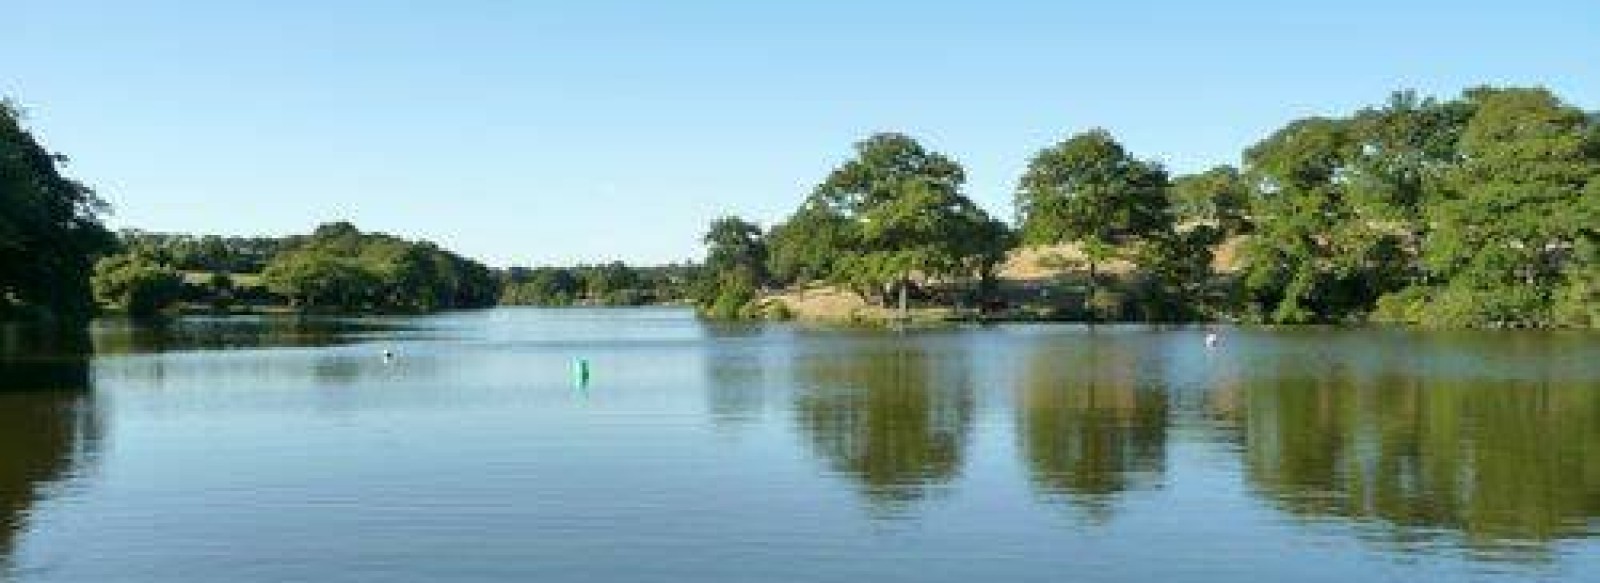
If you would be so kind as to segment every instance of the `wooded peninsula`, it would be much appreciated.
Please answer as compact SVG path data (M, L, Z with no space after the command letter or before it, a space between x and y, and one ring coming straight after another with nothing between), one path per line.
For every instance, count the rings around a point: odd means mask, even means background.
M879 133L854 144L854 156L823 177L790 216L768 228L733 215L713 221L703 238L708 253L700 263L643 267L620 264L494 269L430 243L369 232L340 221L291 237L229 237L108 230L101 221L109 206L91 188L63 174L65 158L48 150L26 128L16 107L0 103L0 320L76 323L108 311L143 317L182 311L240 312L414 313L508 305L631 305L685 302L710 318L981 319L1308 324L1390 323L1439 327L1594 327L1600 324L1600 115L1570 105L1546 89L1479 87L1447 100L1404 92L1345 116L1295 119L1243 152L1241 163L1174 177L1160 163L1131 153L1106 130L1090 129L1038 151L1016 182L1011 220L993 217L969 198L963 165L901 133Z

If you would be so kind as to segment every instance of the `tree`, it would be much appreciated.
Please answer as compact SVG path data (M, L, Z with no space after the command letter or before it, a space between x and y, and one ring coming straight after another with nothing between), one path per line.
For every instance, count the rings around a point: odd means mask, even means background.
M749 279L758 284L767 280L766 268L768 252L761 228L755 224L732 215L714 220L702 241L708 246L706 268L713 272L741 271L749 275Z
M1222 239L1223 231L1216 227L1202 225L1190 229L1174 230L1141 242L1135 249L1134 256L1139 269L1133 283L1133 303L1140 321L1188 321L1209 315L1207 311L1215 308L1211 291L1213 249Z
M551 267L541 267L533 270L507 283L500 303L515 305L529 305L562 306L572 304L582 293L581 282L571 270Z
M889 133L874 135L855 145L856 156L831 172L813 192L802 211L821 217L839 217L843 221L829 225L843 232L830 233L830 239L847 248L834 250L813 250L814 254L833 257L830 277L885 303L897 292L903 304L914 283L978 276L991 270L1000 255L994 251L1005 244L1005 229L961 192L966 178L960 165L944 155L929 151L909 136Z
M356 261L327 254L326 253L289 253L274 259L263 273L262 279L269 290L288 299L291 306L307 310L322 309L347 312L371 310L373 306L371 301L378 284L378 276Z
M1106 130L1096 129L1075 136L1037 153L1030 162L1017 187L1016 204L1024 243L1049 244L1078 243L1088 261L1091 300L1098 294L1098 266L1116 255L1120 247L1134 241L1151 238L1172 230L1172 218L1166 190L1168 186L1167 174L1158 164L1133 158Z
M579 277L583 281L585 293L588 299L601 304L622 305L637 303L633 298L642 282L639 274L631 267L619 261L591 266L579 266Z
M1174 219L1188 226L1201 225L1213 225L1226 235L1238 235L1248 230L1250 188L1238 170L1231 166L1218 166L1201 173L1175 178L1170 191L1170 204Z
M1546 326L1551 320L1551 304L1562 284L1586 286L1587 278L1567 275L1589 267L1577 251L1600 239L1600 188L1600 136L1588 116L1542 89L1484 89L1469 91L1466 98L1477 107L1460 138L1461 163L1448 172L1448 194L1430 213L1437 227L1424 248L1427 265L1447 281L1434 300L1446 311L1436 315L1453 323L1472 324L1516 323Z
M720 319L738 318L748 312L747 308L757 297L758 288L767 280L768 249L761 228L755 224L733 215L713 220L701 241L707 245L707 257L696 294L696 301L703 314Z
M139 254L119 254L98 260L91 280L94 297L101 303L135 317L155 316L178 301L183 292L183 278L176 270Z
M847 251L857 246L855 229L851 219L830 205L815 200L805 202L788 220L773 227L767 237L769 249L769 274L779 282L785 284L801 283L828 279L836 272Z
M1245 152L1247 177L1255 191L1252 201L1253 234L1242 252L1245 262L1245 285L1253 301L1269 320L1282 323L1330 322L1359 318L1372 308L1379 296L1405 286L1410 262L1405 251L1408 226L1402 221L1397 224L1394 208L1404 208L1391 197L1376 196L1356 179L1356 160L1367 150L1353 124L1345 119L1313 118L1295 121Z
M344 312L427 312L436 310L485 307L495 304L501 293L500 282L487 267L444 250L430 243L409 241L379 233L364 233L347 222L320 226L311 236L293 240L270 261L262 273L262 280L269 290L288 299L292 305L305 309L328 310Z
M8 102L0 101L0 319L25 316L66 322L85 321L95 312L90 279L97 258L114 249L114 236L99 223L108 206L86 186L62 174L60 167L67 158L47 151L20 123L20 113Z

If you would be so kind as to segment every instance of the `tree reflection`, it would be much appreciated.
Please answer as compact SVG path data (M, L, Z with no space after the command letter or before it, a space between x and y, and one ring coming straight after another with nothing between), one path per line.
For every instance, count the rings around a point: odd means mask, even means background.
M1117 496L1131 489L1157 484L1164 470L1168 422L1168 400L1158 387L1141 387L1137 379L1140 362L1135 345L1107 339L1038 345L1031 357L1024 373L1018 407L1019 440L1034 486L1046 499L1066 501L1100 522L1109 518Z
M64 356L18 361L0 351L0 565L8 563L13 555L16 537L22 532L29 510L49 484L72 473L75 466L86 461L97 447L101 432L87 391L90 381L88 363L80 357Z
M282 315L278 316L190 317L166 320L136 321L112 319L97 321L93 329L94 351L101 354L152 353L176 350L208 350L280 347L329 346L354 343L374 334L408 332L405 328L383 320Z
M959 473L962 456L972 425L975 401L966 371L957 362L943 367L912 339L849 346L854 349L805 354L795 368L802 390L795 403L798 426L810 436L815 452L829 462L833 470L857 480L874 511L887 515L901 514L936 485L946 483Z
M742 427L759 418L767 402L767 376L770 366L766 361L768 354L761 337L767 329L757 323L742 321L716 321L708 320L699 322L703 333L709 339L704 366L707 383L707 405L712 421L718 426L731 429Z
M1280 507L1296 515L1342 517L1384 526L1379 532L1392 542L1420 541L1443 533L1456 537L1470 549L1494 552L1525 548L1528 542L1540 543L1592 534L1590 523L1600 514L1600 392L1589 386L1524 381L1438 380L1392 371L1365 380L1348 373L1245 387L1240 401L1248 477L1252 484Z

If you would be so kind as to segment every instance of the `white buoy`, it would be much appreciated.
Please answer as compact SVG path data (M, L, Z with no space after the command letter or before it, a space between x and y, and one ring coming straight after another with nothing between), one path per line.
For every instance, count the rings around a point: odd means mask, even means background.
M1216 332L1210 332L1206 334L1204 342L1207 348L1216 348L1220 342L1220 338Z

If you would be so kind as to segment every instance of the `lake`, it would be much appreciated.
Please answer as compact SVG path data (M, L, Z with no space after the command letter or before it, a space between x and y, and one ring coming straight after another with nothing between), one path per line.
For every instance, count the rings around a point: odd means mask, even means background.
M1600 569L1600 335L1576 332L1221 328L1221 345L1207 349L1204 327L1004 325L904 331L811 328L787 324L709 324L677 309L501 310L424 317L184 319L155 328L101 322L86 336L39 344L10 335L0 376L0 580L42 582L513 581L1329 581L1593 581ZM578 358L590 363L587 382L574 375Z

